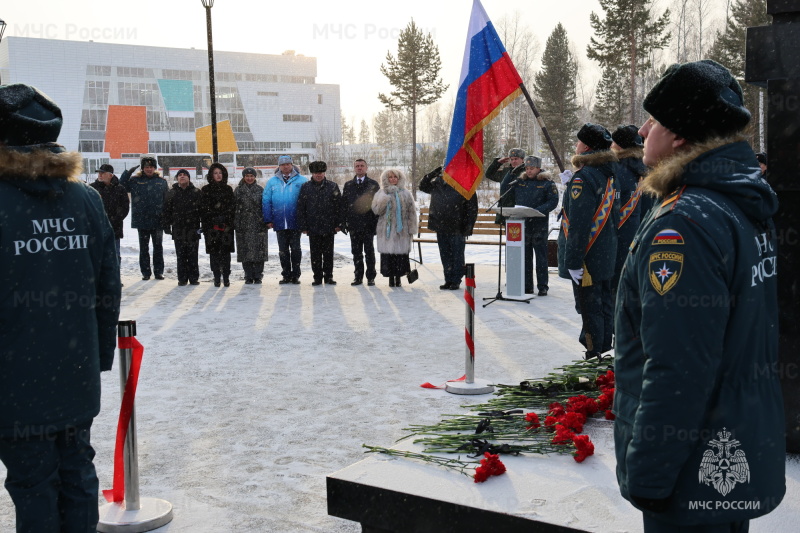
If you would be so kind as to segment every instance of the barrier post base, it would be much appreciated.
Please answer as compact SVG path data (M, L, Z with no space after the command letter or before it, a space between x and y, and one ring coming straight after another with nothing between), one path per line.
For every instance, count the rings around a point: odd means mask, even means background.
M140 498L141 509L126 511L124 502L107 503L101 506L99 510L100 518L97 527L97 532L108 533L122 532L127 533L141 533L154 530L172 521L172 505L165 500L154 498Z
M475 379L473 383L466 383L465 381L447 382L445 388L446 392L463 395L475 395L488 394L494 392L494 388L489 381L480 379Z

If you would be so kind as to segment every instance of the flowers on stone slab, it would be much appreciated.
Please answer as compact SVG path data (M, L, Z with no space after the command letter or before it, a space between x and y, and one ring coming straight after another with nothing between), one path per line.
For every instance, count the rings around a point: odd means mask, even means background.
M485 452L484 457L480 462L480 466L477 467L473 476L475 484L486 481L490 476L498 476L506 472L506 467L500 460L498 455Z

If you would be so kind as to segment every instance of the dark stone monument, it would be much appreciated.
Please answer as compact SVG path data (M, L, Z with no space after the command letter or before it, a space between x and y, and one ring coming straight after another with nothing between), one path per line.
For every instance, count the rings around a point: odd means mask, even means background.
M773 18L770 26L747 28L745 82L767 88L768 108L767 125L768 180L778 195L780 205L775 221L778 231L779 251L778 258L780 354L780 373L783 390L787 433L787 451L800 454L800 52L800 0L767 0L767 11Z

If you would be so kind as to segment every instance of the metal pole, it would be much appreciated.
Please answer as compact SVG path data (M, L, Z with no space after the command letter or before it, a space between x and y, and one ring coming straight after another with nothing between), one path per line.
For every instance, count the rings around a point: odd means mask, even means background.
M474 292L474 283L469 282L474 279L474 264L465 264L465 276L467 280L465 291L466 314L465 319L466 357L466 383L470 384L474 384L474 365L475 361L474 338L474 319L475 315Z
M215 91L215 79L214 72L213 49L211 11L211 6L206 6L207 31L208 47L209 76L210 92L211 125L212 129L212 150L213 162L218 162L218 152L217 129Z
M466 305L465 338L466 345L465 380L448 382L445 386L446 391L454 394L469 395L487 394L493 392L494 388L487 380L475 380L475 369L474 325L475 305L474 295L475 289L475 264L465 264L465 278L466 286L464 294Z
M139 499L139 478L135 415L135 404L132 411L124 448L125 506L126 510L139 510L141 507ZM120 349L120 382L121 396L124 396L127 381L131 365L133 349L129 348ZM135 321L119 321L118 326L118 337L126 338L135 336Z

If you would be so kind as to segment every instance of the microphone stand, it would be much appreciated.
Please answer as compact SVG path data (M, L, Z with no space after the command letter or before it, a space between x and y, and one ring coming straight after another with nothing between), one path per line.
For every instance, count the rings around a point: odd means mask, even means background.
M533 297L525 299L517 299L504 297L501 290L502 282L502 241L503 227L505 223L504 220L499 229L498 250L498 287L496 296L492 297L484 297L483 300L491 300L483 305L484 308L494 302L499 300L504 301L511 301L529 303ZM523 178L516 178L507 191L500 196L497 201L492 204L487 210L489 210L500 203L504 197L510 193ZM504 218L503 213L503 207L501 204L499 208L501 217Z

